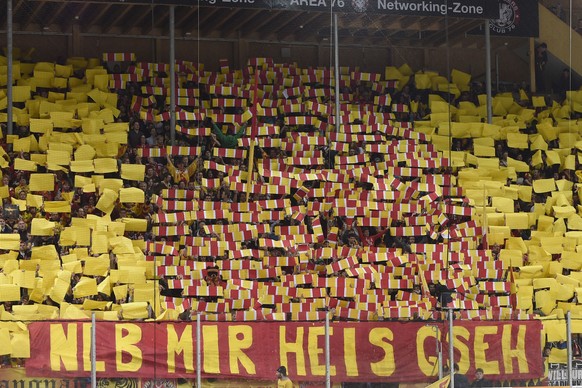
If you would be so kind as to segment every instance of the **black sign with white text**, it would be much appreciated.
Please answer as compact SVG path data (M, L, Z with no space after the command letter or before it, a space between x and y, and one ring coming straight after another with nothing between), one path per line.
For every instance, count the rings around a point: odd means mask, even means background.
M411 15L421 17L430 16L437 16L441 17L446 15L457 18L496 19L500 17L500 0L199 0L155 0L151 1L145 0L88 0L86 2L137 5L135 4L152 5L200 6L242 8L251 8L281 10L312 11L328 12L332 10L338 12L353 13Z
M500 0L499 5L499 17L490 19L489 23L490 33L496 36L531 37L539 37L539 13L537 0ZM475 34L482 34L483 30L480 28L469 32Z
M569 386L567 364L551 363L548 366L548 386ZM578 360L572 360L572 371L573 375L572 378L574 386L578 386L582 385L582 361Z

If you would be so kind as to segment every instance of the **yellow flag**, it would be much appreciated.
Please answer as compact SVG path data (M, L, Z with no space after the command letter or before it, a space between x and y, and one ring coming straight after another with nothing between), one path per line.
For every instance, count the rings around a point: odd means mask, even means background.
M505 219L506 225L512 229L529 229L530 224L529 221L529 217L527 213L505 213Z
M65 228L61 233L59 237L59 243L63 246L70 246L75 245L76 239L75 232L69 228Z
M527 134L515 133L508 133L507 136L507 141L508 147L513 148L524 149L528 149L529 145L528 142L528 138Z
M16 170L27 171L31 171L36 172L37 170L37 165L38 164L33 161L28 160L20 158L15 158L14 163L14 169Z
M90 178L86 177L76 174L75 177L74 186L77 188L82 188L87 185L92 184L93 184L93 180Z
M128 285L127 284L123 284L123 285L113 287L113 291L116 299L118 300L127 298L128 289Z
M68 291L70 286L70 280L68 281L58 278L57 280L56 278L54 285L49 294L50 298L54 301L58 303L61 303L64 299L64 298Z
M54 174L48 173L44 174L31 174L30 179L30 183L29 185L30 191L53 191L55 186L54 179Z
M5 199L3 198L8 198L10 196L9 191L9 187L7 186L0 186L0 198Z
M430 89L432 85L431 79L429 75L427 74L418 73L416 74L415 75L415 84L418 89Z
M138 181L143 181L145 174L145 165L141 164L121 164L121 178L124 179Z
M95 166L93 164L93 160L89 159L87 160L72 160L71 163L71 171L74 172L92 172L95 170ZM77 180L76 177L80 176L78 175L75 176L75 181Z
M446 376L439 380L427 386L426 388L446 388L449 386L450 380L450 374L447 374Z
M107 295L110 295L111 293L111 286L110 277L108 276L98 284L98 291L99 293L103 293Z
M29 85L27 86L13 86L13 102L25 102L31 98L31 86Z
M7 344L1 348L0 349L0 355L11 355L12 351L12 349L10 337L10 331L6 328L0 327L0 340L3 344Z
M16 251L20 248L19 241L20 239L19 234L0 234L0 249L7 250L12 250ZM5 256L3 255L1 256L0 257L0 262L2 262ZM6 272L6 269L3 271Z
M82 273L82 270L81 261L71 261L73 262L64 263L62 264L62 268L67 270L73 273Z
M253 116L252 111L251 113L250 109L248 110L247 110L243 113L241 118L242 122L245 122L252 118Z
M20 299L20 287L16 285L8 284L0 284L0 302L13 301L19 301Z
M111 143L126 144L127 142L127 134L124 132L109 132L104 134L107 141L107 143Z
M122 304L122 314L124 319L144 319L148 318L147 302L134 302Z
M97 254L107 253L109 250L109 235L105 232L100 232L94 231L92 234L92 242L91 249L93 253L99 253Z
M45 165L47 160L47 154L32 153L31 155L30 153L30 160L40 165Z
M496 208L498 212L507 213L514 213L514 202L511 198L499 197L492 197L492 206Z
M96 158L98 159L94 159L95 172L99 174L101 174L117 172L118 170L117 160L113 158Z
M121 236L110 238L110 245L114 248L114 252L117 254L119 259L121 254L129 254L134 255L135 251L132 244L132 241L128 238Z
M26 211L26 200L18 200L13 197L11 197L11 202L13 205L17 205L19 209L19 211Z
M40 195L29 194L31 193L27 194L26 200L27 206L32 207L41 208L43 205L43 197Z
M12 275L13 277L13 284L17 285L22 288L30 289L34 289L36 286L36 279L35 275L36 275L34 270L25 270L21 269L20 271L14 271Z
M108 91L109 76L106 74L96 74L94 77L94 86L100 90L105 92Z
M533 106L536 108L540 107L544 107L546 106L545 97L543 96L533 96L532 99Z
M91 145L85 144L77 148L75 152L75 160L77 161L81 161L81 160L85 161L92 160L95 158L96 152L94 148Z
M53 150L49 149L47 152L47 163L59 165L64 165L68 166L70 164L71 160L71 156L69 152L60 150Z
M119 189L123 187L123 180L119 179L103 179L99 182L95 182L101 192L102 192L106 189L110 189L112 191L116 193L120 190Z
M119 192L119 199L121 203L145 203L145 195L144 191L138 188L122 188Z
M533 188L534 192L539 193L544 193L554 191L556 188L555 182L553 178L550 178L546 179L542 179L534 180L533 183Z
M30 340L28 331L24 331L22 332L13 332L11 340L12 353L12 357L17 358L30 358Z
M85 263L84 274L90 276L105 276L109 269L110 261L108 255L104 255L94 258L95 257L86 258Z
M77 298L94 295L98 294L96 279L87 277L82 277L80 281L76 284L73 290L74 297Z
M542 164L543 164L543 162L541 150L537 150L532 157L532 161L531 162L532 166L538 166Z
M44 202L44 208L45 212L62 213L70 213L71 211L71 206L69 202L67 201L48 201Z
M16 152L30 152L31 148L31 141L30 137L25 137L27 138L15 139L13 142L13 151Z
M99 200L96 205L96 208L106 213L111 213L118 197L117 193L114 191L109 189L105 189Z
M75 305L70 304L66 303L61 303L60 308L60 316L62 319L73 320L81 320L90 319L86 312L81 310L80 308Z
M31 259L39 259L43 261L50 260L58 260L59 256L54 245L43 245L45 246L32 247L32 254Z
M55 232L56 222L52 222L47 220L43 218L33 218L32 222L31 231L31 235L36 236L53 236Z
M84 299L82 307L84 311L99 310L106 308L109 303L111 303L112 302L102 301L96 301L88 299Z
M460 89L462 86L467 87L471 80L471 75L456 69L453 69L451 74L453 83L455 83Z

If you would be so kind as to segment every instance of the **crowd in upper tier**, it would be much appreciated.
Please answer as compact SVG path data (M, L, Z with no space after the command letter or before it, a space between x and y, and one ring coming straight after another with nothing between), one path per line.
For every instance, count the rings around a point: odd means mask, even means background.
M14 135L7 134L6 113L0 113L3 131L0 165L2 169L0 236L0 320L88 319L94 311L98 320L158 319L163 320L224 320L322 320L328 310L338 320L441 319L445 308L455 309L458 319L522 319L581 311L577 301L582 272L582 223L579 191L582 91L565 92L557 102L531 95L525 85L497 93L493 99L493 123L488 123L483 85L472 81L470 75L454 69L449 78L433 72L415 72L406 65L386 68L384 75L341 67L337 113L333 70L274 63L270 58L252 58L244 69L232 70L225 62L217 73L184 61L177 62L175 132L171 128L169 65L137 62L132 54L106 54L101 61L72 58L65 64L16 62L13 95ZM6 112L6 89L0 91L0 109Z

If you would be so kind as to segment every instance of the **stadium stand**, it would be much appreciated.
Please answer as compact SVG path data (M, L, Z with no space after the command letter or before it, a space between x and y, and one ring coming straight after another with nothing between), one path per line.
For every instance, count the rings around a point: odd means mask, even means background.
M579 213L579 170L581 91L568 92L563 102L549 102L520 88L493 98L494 123L487 125L484 93L470 75L454 69L449 78L404 66L386 68L385 74L365 73L356 68L340 68L340 115L334 116L333 71L275 63L269 58L251 58L246 69L211 72L187 62L178 62L176 143L170 145L168 64L139 62L132 53L104 53L102 60L71 58L65 64L16 62L14 95L16 132L7 136L4 125L1 153L3 210L0 222L0 320L86 319L94 311L99 320L190 320L198 312L207 321L318 321L330 310L336 320L440 320L449 308L461 319L526 319L580 310L577 300L580 285L582 222ZM0 109L6 109L5 90L0 90Z

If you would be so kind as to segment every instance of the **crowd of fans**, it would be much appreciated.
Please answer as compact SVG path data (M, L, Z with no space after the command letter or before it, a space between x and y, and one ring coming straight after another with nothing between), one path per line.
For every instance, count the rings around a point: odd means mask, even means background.
M3 203L0 234L19 234L19 248L2 250L0 283L20 287L18 300L0 290L2 319L78 318L95 310L101 319L194 319L198 312L206 320L320 320L328 310L339 320L440 319L445 308L455 309L458 318L485 319L524 318L555 313L558 302L576 303L574 287L561 299L536 298L567 277L572 281L580 267L572 255L578 243L566 244L567 233L582 230L578 221L579 113L571 108L573 95L552 108L534 102L523 84L497 96L500 105L510 102L492 125L483 123L482 85L476 82L442 88L420 87L407 67L398 68L401 79L389 79L352 69L342 69L339 124L335 123L333 86L329 69L304 69L263 59L240 71L196 72L194 66L181 63L175 140L172 144L167 70L140 63L102 64L108 70L109 89L100 92L115 95L116 107L100 107L112 113L113 120L104 120L95 134L106 135L108 124L127 123L127 140L118 143L117 168L109 172L73 172L73 165L41 163L35 155L58 148L51 140L55 133L90 135L77 110L70 127L38 132L20 114L11 137L2 123L5 166L2 170ZM37 87L30 100L50 101L52 93L63 93L63 99L50 102L65 108L69 89ZM54 190L31 191L31 174L54 173ZM144 201L123 201L116 193L108 204L112 181L117 190L137 189ZM532 214L524 226L511 226L494 214ZM89 226L91 239L63 237L66 230ZM558 236L569 258L562 263L562 248L550 250L543 239ZM143 165L143 177L123 177L127 165ZM37 218L55 223L50 233L34 231ZM476 130L456 136L450 117ZM75 66L73 77L94 88L82 67ZM14 104L31 119L44 119L33 114L26 101ZM65 211L47 211L46 203L70 202ZM17 169L15 160L38 161L33 169ZM105 252L96 242L99 232L108 232ZM525 146L514 146L511 135L526 135ZM55 246L56 260L45 260L46 246ZM555 281L539 287L531 284L534 277ZM64 293L54 292L64 275L68 277ZM496 200L502 197L511 198L511 209ZM21 148L19 140L28 138L34 146ZM72 142L71 152L90 142ZM441 138L450 139L450 149L443 148ZM531 293L517 293L516 284Z

